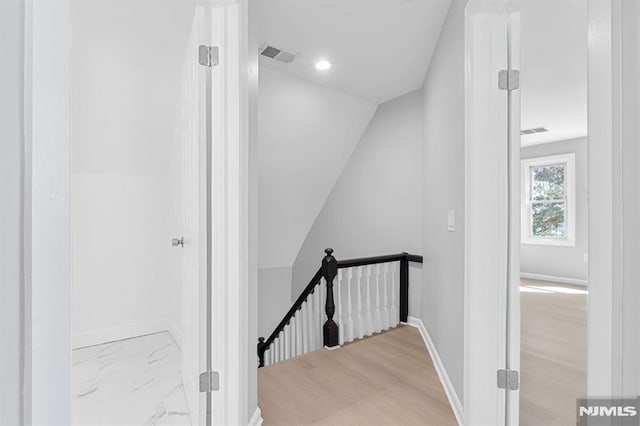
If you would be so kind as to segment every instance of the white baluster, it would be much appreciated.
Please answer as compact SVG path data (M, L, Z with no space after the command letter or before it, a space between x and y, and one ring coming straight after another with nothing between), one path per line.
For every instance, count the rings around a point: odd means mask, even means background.
M321 305L323 282L325 280L321 280L315 291L315 301L314 324L314 328L313 333L315 344L315 348L318 349L322 347L322 324L321 320L322 310L322 303Z
M391 325L389 307L388 287L389 273L389 268L390 264L386 262L383 266L383 313L382 311L383 317L383 329L389 329Z
M339 340L338 344L343 345L345 340L344 339L344 325L342 315L342 303L343 273L342 269L339 269L336 280L335 294L337 295L336 312L337 323L339 332Z
M309 296L302 304L302 307L300 312L301 316L301 326L302 334L301 338L302 342L302 354L308 353L309 349L309 343L308 338L309 334L308 325L308 304Z
M347 289L347 309L345 325L345 341L350 342L354 340L354 327L352 313L352 299L351 294L353 282L353 272L354 268L348 268L346 273L347 275L347 281L346 285Z
M365 267L365 281L366 289L364 305L365 313L365 335L369 336L369 335L373 334L374 326L373 307L371 289L372 286L371 281L372 269L370 264Z
M292 358L296 356L295 350L296 348L296 338L297 334L295 318L295 314L294 313L294 317L290 319L290 358Z
M397 266L399 262L391 262L390 285L391 302L390 317L390 322L393 327L399 323L399 315L398 308L396 304L396 297L399 291L396 285L396 277L398 273Z
M363 295L362 286L364 285L363 280L363 271L364 267L357 267L356 270L357 297L357 320L356 337L360 338L364 337L365 333L365 329L363 311Z
M319 325L317 329L318 342L318 347L320 348L324 347L323 330L324 323L325 323L327 318L325 308L327 291L326 290L326 280L323 278L321 281L319 295Z
M303 335L301 309L299 309L296 314L295 318L296 324L296 356L303 354L302 349L303 344L302 337Z
M295 356L301 355L303 352L302 331L302 314L301 310L297 310L295 318L296 334L296 345Z
M308 310L307 315L308 321L308 335L307 337L308 341L309 351L315 350L315 340L314 335L315 331L314 327L315 327L314 315L315 309L315 301L316 291L308 297Z
M281 361L280 356L280 334L278 334L272 345L272 350L274 350L274 363L280 362Z
M285 355L285 337L284 339L285 334L284 329L279 335L279 361L283 361L286 360Z
M308 343L308 350L313 351L316 349L315 344L315 339L314 335L315 331L315 322L314 318L315 318L314 314L315 310L315 301L316 291L308 297L308 310L307 315L308 321L308 337L307 335Z
M314 293L308 296L306 304L307 305L306 310L306 332L307 352L314 350L313 333L313 311Z
M309 304L309 311L308 315L309 319L309 350L313 351L317 349L316 344L316 340L315 336L316 330L316 325L317 295L318 291L316 286L313 294L310 295Z
M270 365L274 363L274 359L273 355L274 349L274 345L272 344L267 352L268 356L268 365Z
M288 324L290 325L285 326L285 330L284 328L285 334L284 340L285 348L285 360L291 358L291 323Z
M316 327L317 323L316 320L317 316L316 313L318 308L317 307L318 288L317 285L314 289L314 293L310 295L310 299L309 326L309 337L310 351L313 351L317 349L316 334Z
M381 301L380 286L381 276L381 264L376 264L373 268L375 276L375 303L374 326L374 331L379 332L383 330L381 307L380 309Z

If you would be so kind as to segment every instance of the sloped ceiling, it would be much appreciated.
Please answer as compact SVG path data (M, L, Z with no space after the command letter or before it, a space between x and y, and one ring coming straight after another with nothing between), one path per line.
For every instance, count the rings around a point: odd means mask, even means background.
M262 56L260 63L259 132L260 155L259 192L259 268L291 267L310 229L379 104L420 88L452 0L258 0L259 43L268 43L300 55L292 63L284 64ZM331 60L332 69L321 73L313 67L319 59Z
M375 111L376 104L341 92L320 86L298 78L269 69L262 69L260 73L259 122L259 268L291 266L308 232Z
M452 0L259 0L260 43L271 43L290 52L300 54L294 62L285 64L269 59L262 60L260 65L277 70L372 101L379 104L417 89L421 87L442 26ZM320 59L329 60L333 65L329 71L319 73L313 66Z

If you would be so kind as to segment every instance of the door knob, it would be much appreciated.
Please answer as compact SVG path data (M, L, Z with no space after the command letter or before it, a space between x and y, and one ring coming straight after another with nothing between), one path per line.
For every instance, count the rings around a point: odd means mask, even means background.
M178 238L173 238L171 242L173 247L177 247L180 246L184 247L184 237L181 236L178 240Z

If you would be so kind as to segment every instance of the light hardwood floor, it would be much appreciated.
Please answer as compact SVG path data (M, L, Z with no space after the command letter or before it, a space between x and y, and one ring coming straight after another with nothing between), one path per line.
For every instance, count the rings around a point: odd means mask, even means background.
M587 296L585 287L522 279L521 284L521 360L520 425L525 426L556 426L575 425L575 414L576 398L583 397L586 391L587 341Z
M335 351L320 350L277 364L261 368L258 374L259 402L265 426L318 424L331 425L455 425L456 421L426 348L417 329L407 326L401 327L348 344Z
M427 351L417 329L405 326L349 344L335 351L321 350L277 364L259 369L259 402L265 426L318 424L337 425L455 425L456 421ZM561 426L575 424L575 399L584 395L586 388L586 327L587 295L584 287L522 279L521 304L521 366L520 425L525 426Z

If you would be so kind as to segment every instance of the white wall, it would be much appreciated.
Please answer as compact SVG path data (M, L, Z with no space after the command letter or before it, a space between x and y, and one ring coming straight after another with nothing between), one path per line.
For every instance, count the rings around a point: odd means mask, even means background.
M380 105L312 226L296 258L293 269L292 300L298 296L320 266L325 248L330 247L335 249L334 256L340 259L398 253L405 251L422 255L422 185L421 181L422 163L422 92L415 91Z
M178 183L173 175L178 131L180 74L193 11L192 7L154 6L153 13L149 15L150 4L140 1L114 4L97 1L74 3L72 9L73 33L73 178L73 334L77 345L94 344L101 340L127 337L173 326L180 328L180 290L179 250L171 247L171 238L179 236L177 197Z
M521 111L521 129L541 127L547 128L548 132L521 136L522 145L571 139L587 136L587 0L512 0L513 8L521 13L520 29ZM570 78L558 78L558 75L572 76Z
M423 86L424 135L423 212L423 253L425 261L423 268L422 319L435 345L458 396L462 401L463 393L464 314L464 270L465 156L464 27L464 10L467 0L453 0ZM447 231L447 212L455 209L455 232Z
M291 267L304 239L368 124L376 108L373 103L275 71L262 67L260 72L259 123L260 142L259 147L259 268Z
M22 372L24 360L22 334L24 330L22 305L23 299L22 212L22 198L21 191L23 150L24 146L23 133L24 122L23 117L24 104L23 99L24 80L23 75L24 51L24 9L23 2L16 0L0 1L0 56L2 63L0 67L0 129L2 129L2 140L0 144L0 238L3 242L0 246L0 424L13 425L22 424Z
M587 204L587 138L580 138L571 140L561 141L525 147L521 149L521 158L525 159L569 153L575 153L575 174L576 192L575 196L576 208L575 229L576 235L575 246L557 246L533 244L521 244L521 272L526 273L581 280L587 280L588 265L584 257L588 253Z
M281 267L279 268L267 268L259 269L258 274L258 280L259 284L258 289L259 310L258 315L258 335L267 338L274 330L277 325L292 306L292 300L289 296L291 293L292 271L292 267Z

